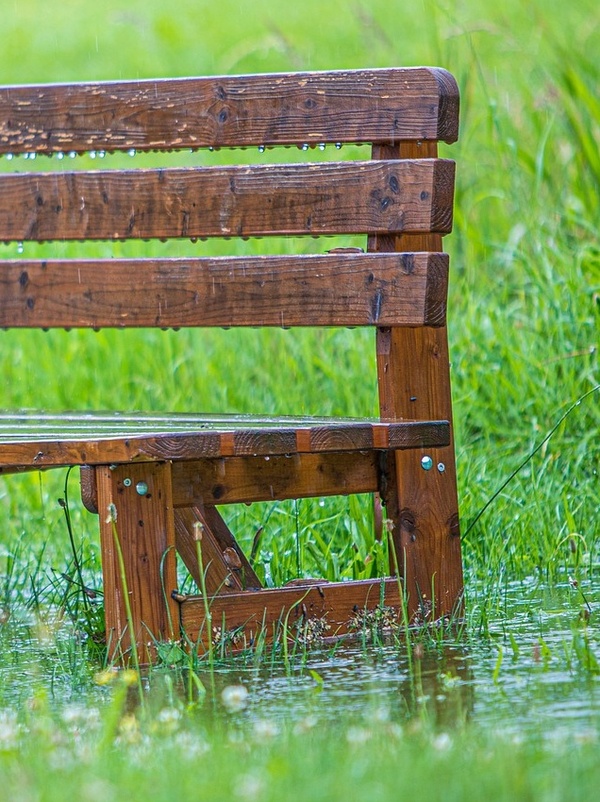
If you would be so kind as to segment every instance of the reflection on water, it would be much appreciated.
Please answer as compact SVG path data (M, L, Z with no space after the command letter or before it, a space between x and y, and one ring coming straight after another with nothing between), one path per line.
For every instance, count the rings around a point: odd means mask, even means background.
M405 647L346 643L333 650L311 650L298 666L287 672L281 668L257 669L241 666L235 671L218 669L215 680L215 692L218 697L221 689L231 682L241 683L250 690L249 715L257 714L275 719L301 718L309 714L322 719L377 716L382 714L398 722L406 721L416 715L424 717L446 728L468 719L474 704L470 662L465 648L453 646L436 651L413 650L410 661ZM203 680L209 685L209 678L204 675Z
M497 731L518 735L541 733L559 739L600 731L600 654L593 588L588 584L578 591L567 584L551 590L534 582L519 582L502 589L495 606L488 610L484 631L477 625L477 602L471 603L472 616L464 634L442 643L424 637L409 651L403 644L385 645L344 644L334 649L310 651L286 672L280 663L255 669L240 663L233 668L216 670L216 691L232 682L244 684L250 691L250 712L282 719L309 714L328 718L346 713L367 716L382 709L400 723L417 716L444 730L472 722ZM317 673L323 683L316 683L310 671Z
M405 644L344 643L293 655L286 664L280 655L242 656L217 665L213 677L205 670L199 674L208 691L202 710L207 716L228 717L220 696L225 686L242 685L248 690L248 703L241 716L295 722L310 717L329 722L334 718L383 716L403 724L417 717L445 731L472 722L491 730L524 736L541 732L551 739L597 736L600 722L600 651L596 618L597 595L590 583L576 588L568 584L550 589L532 582L515 583L498 591L496 600L473 593L468 605L469 617L464 633L438 640L421 634L408 650ZM0 627L0 705L16 707L43 685L58 705L75 701L96 704L107 698L107 691L90 682L95 668L87 663L84 649L78 654L63 622L57 635L9 623ZM185 673L156 668L147 675L148 697L165 698L165 688L187 688Z

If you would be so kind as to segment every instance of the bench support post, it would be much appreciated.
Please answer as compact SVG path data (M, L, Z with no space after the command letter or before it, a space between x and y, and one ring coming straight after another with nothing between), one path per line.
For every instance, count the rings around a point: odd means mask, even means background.
M408 607L416 622L423 623L461 611L463 585L454 446L452 441L448 447L396 452L396 481L388 496L388 516L391 520L393 542L399 572L404 577ZM416 419L447 420L452 424L452 409L447 332L446 327L425 327L415 328L380 328L377 333L377 366L381 419L386 420ZM439 234L409 235L370 237L368 250L385 251L442 251L442 240ZM373 158L437 158L436 142L407 142L394 146L377 146L373 148Z
M103 572L106 631L109 659L132 663L136 656L132 649L132 635L137 648L137 659L142 664L150 662L156 657L155 643L179 637L178 605L170 597L177 585L174 523L170 463L145 463L113 466L100 466L96 471Z

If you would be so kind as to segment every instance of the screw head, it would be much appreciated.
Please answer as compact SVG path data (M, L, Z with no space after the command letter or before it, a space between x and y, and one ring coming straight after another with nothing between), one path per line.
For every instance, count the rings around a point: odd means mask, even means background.
M422 457L421 461L421 465L424 470L429 471L433 466L433 461L431 457L427 455Z

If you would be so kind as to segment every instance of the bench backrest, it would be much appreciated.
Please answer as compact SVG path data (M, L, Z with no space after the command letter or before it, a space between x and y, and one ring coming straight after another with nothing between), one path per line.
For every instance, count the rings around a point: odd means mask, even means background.
M427 240L410 255L394 254L396 235L445 234L452 226L454 163L430 158L399 159L402 143L410 143L427 157L430 143L457 138L458 93L453 78L441 69L415 68L359 71L0 88L0 151L18 171L0 173L0 241L32 241L231 238L279 235L368 235L368 254L337 249L322 255L288 255L221 258L193 256L143 259L52 258L51 245L43 259L14 259L2 261L0 327L242 326L355 325L397 326L444 325L448 258ZM266 147L296 145L291 163L130 169L101 169L103 153ZM322 148L350 143L373 143L373 159L339 162L311 160ZM68 157L88 153L85 170ZM54 156L53 162L32 159L37 155ZM279 150L282 163L290 151Z

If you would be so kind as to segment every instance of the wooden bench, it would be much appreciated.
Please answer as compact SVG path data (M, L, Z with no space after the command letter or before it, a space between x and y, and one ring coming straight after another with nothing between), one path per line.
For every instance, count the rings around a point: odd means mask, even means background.
M197 414L182 415L4 412L0 417L0 470L3 474L80 465L85 507L99 513L108 648L112 657L128 660L134 638L140 661L153 659L153 642L177 639L182 632L202 649L211 637L205 614L250 644L262 627L271 633L278 623L327 618L329 635L345 634L361 610L400 605L401 582L410 617L424 622L450 615L461 607L462 580L446 330L447 259L440 240L452 227L454 163L437 157L437 141L454 142L458 132L458 90L452 75L441 69L415 68L8 87L0 87L0 154L18 156L0 175L0 241L46 243L43 259L19 258L0 261L0 326L36 328L299 326L375 326L380 415L377 420L244 417ZM227 503L373 492L382 497L399 568L400 583L391 565L388 578L338 583L316 582L265 590L216 508ZM277 151L278 163L169 167L166 152L160 166L109 170L99 158L86 170L63 154L250 148L261 150L278 146L298 146ZM205 257L185 254L190 239L289 236L364 235L364 251L324 244L322 254ZM57 258L57 241L181 239L182 256L175 258ZM197 544L200 536L207 598L177 594L177 553L201 589ZM370 143L367 158L342 161L334 146ZM336 161L321 160L326 145ZM56 157L31 163L32 154Z

